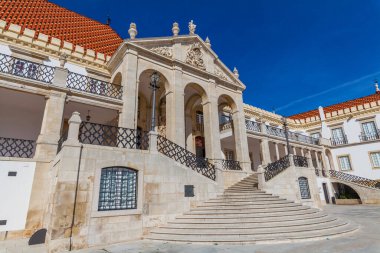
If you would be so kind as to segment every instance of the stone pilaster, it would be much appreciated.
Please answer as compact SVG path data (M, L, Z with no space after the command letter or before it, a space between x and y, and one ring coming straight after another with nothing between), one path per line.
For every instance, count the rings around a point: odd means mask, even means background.
M280 158L279 149L278 145L280 145L278 143L274 142L276 154L276 159L279 160Z
M122 94L123 106L121 112L119 115L119 127L129 128L134 129L137 127L137 117L138 95L138 78L136 74L138 67L138 63L137 52L129 49L124 59L122 70L122 78L123 96Z

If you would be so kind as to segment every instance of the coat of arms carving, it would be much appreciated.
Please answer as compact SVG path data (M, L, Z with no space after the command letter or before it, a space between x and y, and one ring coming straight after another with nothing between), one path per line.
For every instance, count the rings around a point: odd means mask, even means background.
M203 54L201 50L202 47L198 41L190 46L187 52L186 63L190 64L203 70L207 69L206 68L203 59Z

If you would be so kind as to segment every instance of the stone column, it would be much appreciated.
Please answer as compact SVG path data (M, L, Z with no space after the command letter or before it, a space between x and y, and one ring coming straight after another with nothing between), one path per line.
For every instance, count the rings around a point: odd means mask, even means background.
M294 156L293 158L294 155L293 154L289 154L289 162L290 166L295 166L294 161Z
M206 157L212 159L222 159L221 152L221 146L220 139L219 124L218 109L217 98L211 94L209 101L202 103L203 108L204 120L204 131L206 151Z
M167 137L174 142L180 146L185 147L185 126L184 89L182 82L182 75L183 73L181 68L175 65L174 72L171 87L172 90L167 93L166 98L166 123Z
M157 143L158 133L154 131L150 131L149 134L149 151L151 152L155 152L159 151L157 149Z
M47 96L44 112L41 128L40 134L37 139L36 156L37 160L50 161L55 157L62 124L64 108L65 104L66 94L62 92L51 91L48 97Z
M280 158L279 149L278 145L280 145L278 143L274 142L276 154L276 159L279 160Z
M241 95L235 99L236 107L236 111L234 111L232 115L233 123L233 132L235 140L235 144L236 156L237 159L240 163L243 169L247 172L251 172L250 160L249 156L248 139L247 138L245 119L243 104L242 99L241 101Z
M262 164L264 167L268 164L271 163L270 151L269 146L269 138L268 140L267 134L265 122L261 122L260 127L261 125L261 133L265 135L260 141L260 148L262 153L262 157L263 159Z
M138 88L139 84L137 75L138 67L138 63L137 52L133 50L128 49L126 56L124 58L122 69L122 81L123 93L122 97L123 105L122 109L119 115L119 127L123 127L127 128L136 129L137 125Z
M299 149L301 150L301 156L305 157L305 153L303 148Z
M52 85L57 86L62 88L66 88L66 83L68 74L68 70L60 67L56 67L55 70L54 77L52 83Z

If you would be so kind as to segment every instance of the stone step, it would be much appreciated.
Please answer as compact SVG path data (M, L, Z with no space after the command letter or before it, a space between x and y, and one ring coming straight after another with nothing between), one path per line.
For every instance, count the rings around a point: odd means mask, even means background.
M268 213L283 212L301 210L305 210L310 208L305 206L300 205L296 205L296 206L283 207L273 208L264 208L266 207L258 208L234 209L211 208L195 209L194 209L186 213L197 214L240 214L261 213Z
M203 204L196 207L196 209L190 209L193 210L229 210L244 209L249 210L247 209L254 211L254 210L267 209L274 208L272 209L278 208L291 207L302 206L302 204L292 202L278 203L274 203L256 204L257 203L249 204L236 204L232 202L233 203L227 204L221 204L217 205Z
M190 212L186 213L182 216L178 218L184 217L189 218L195 218L200 219L198 218L211 219L223 219L246 218L259 218L278 217L293 216L297 215L310 214L320 212L318 211L320 210L308 208L310 209L294 210L289 211L285 212L281 211L272 212L274 211L259 212L237 213L228 213L206 212L200 213L194 212Z
M217 197L265 197L263 196L268 197L274 196L271 194L258 193L250 192L247 193L243 192L238 192L234 193L230 192L225 192L225 193L221 195L217 195Z
M235 197L229 196L225 197L219 196L221 197L214 198L207 201L226 201L230 202L245 201L262 201L279 200L285 200L276 196L271 196L253 197L248 197L250 196L244 197Z
M225 223L222 221L217 222L219 223L211 222L211 223L207 220L201 223L190 222L184 221L178 221L170 222L166 225L161 226L160 228L170 228L177 229L181 228L196 229L229 229L233 228L240 229L268 228L290 227L311 225L319 224L323 224L337 220L337 218L326 216L316 217L308 219L289 220L277 221L268 221L264 222L260 221L256 222L245 222L238 220L232 223L232 222Z
M331 228L315 231L310 231L300 232L272 234L256 235L240 235L238 234L230 236L224 236L216 235L212 236L196 235L188 235L172 234L169 236L166 234L150 234L146 239L162 241L181 242L206 243L219 243L228 244L267 243L273 243L290 242L307 240L312 239L312 240L323 239L341 235L352 232L357 230L357 226L353 225L343 225L343 226Z
M214 205L212 206L225 205L240 205L242 206L251 204L262 205L271 204L290 203L294 203L294 202L283 199L278 199L258 200L243 200L233 201L226 199L218 199L214 200L211 200L204 202L205 203L199 206L209 206Z
M228 227L214 226L209 228L205 227L191 227L185 228L172 226L162 227L152 230L151 233L160 234L166 234L189 235L187 236L196 235L210 236L215 235L225 236L248 235L278 234L292 233L314 231L333 228L342 226L347 224L347 222L335 219L333 220L321 223L305 224L300 224L296 226L288 226L272 227L268 226L264 227L252 227L254 226L245 227L241 226L237 227Z
M243 216L237 217L236 215L223 217L221 216L213 216L215 217L197 215L191 216L193 215L184 215L179 217L175 220L168 223L189 223L204 224L206 223L211 224L215 223L217 224L221 224L256 223L254 224L261 223L266 223L279 222L305 220L312 219L316 219L324 217L327 217L327 214L323 212L319 212L315 211L316 212L308 212L289 215L282 215L280 214L276 216L275 215L271 216L264 216L260 215L256 216L251 215L247 216Z

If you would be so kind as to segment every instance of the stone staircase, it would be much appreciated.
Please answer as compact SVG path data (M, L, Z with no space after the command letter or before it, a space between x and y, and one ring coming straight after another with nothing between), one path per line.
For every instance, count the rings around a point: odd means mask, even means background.
M145 239L174 242L199 243L224 243L235 244L287 242L301 240L313 240L336 236L355 231L358 227L338 218L332 217L317 209L312 208L257 190L257 175L252 175L225 190L224 194L209 200L167 224L153 230Z

